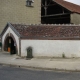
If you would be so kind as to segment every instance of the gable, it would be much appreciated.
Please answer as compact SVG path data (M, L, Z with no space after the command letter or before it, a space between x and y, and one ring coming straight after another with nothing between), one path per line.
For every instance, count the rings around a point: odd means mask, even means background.
M9 23L7 23L1 34L2 37L8 29L9 27L11 32L12 30L16 35L20 37L20 35L13 26Z

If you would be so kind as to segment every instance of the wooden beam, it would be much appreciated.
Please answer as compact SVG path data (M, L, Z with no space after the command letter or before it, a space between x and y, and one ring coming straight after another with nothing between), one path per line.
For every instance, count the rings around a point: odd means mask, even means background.
M49 20L53 19L51 20L62 19L69 19L69 17L60 17L56 18L48 18Z
M62 8L62 12L64 13L64 8Z
M46 7L53 6L57 4L49 4L51 5L46 5ZM41 7L45 7L43 4Z
M49 17L56 16L67 15L71 13L59 13L61 14L56 14L46 15L40 16L43 17Z
M45 0L45 7L44 5L45 13L45 17L47 14L47 0Z
M42 2L41 5L42 3L41 7L45 7L46 6L47 7L56 5L58 4L53 3L52 5L51 2L53 0L50 0L49 4L47 1L47 0L45 0L45 2L44 6ZM46 3L47 2L47 5ZM45 4L46 4L46 5L45 6Z

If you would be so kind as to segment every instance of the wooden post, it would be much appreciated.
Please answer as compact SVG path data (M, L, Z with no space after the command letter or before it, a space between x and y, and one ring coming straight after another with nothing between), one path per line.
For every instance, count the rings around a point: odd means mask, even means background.
M44 7L45 11L45 15L47 15L47 0L45 0L45 6Z

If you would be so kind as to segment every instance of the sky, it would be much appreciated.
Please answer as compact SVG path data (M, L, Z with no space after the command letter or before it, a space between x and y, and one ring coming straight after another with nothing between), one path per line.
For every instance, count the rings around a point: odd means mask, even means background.
M66 1L74 3L78 5L80 5L80 0L64 0Z

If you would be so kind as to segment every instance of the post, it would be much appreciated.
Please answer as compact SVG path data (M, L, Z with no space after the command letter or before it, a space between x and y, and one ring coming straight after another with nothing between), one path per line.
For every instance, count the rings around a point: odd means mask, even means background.
M9 39L8 51L8 53L9 51L11 55L11 39Z
M45 6L44 7L45 11L45 15L47 15L47 0L45 0Z

